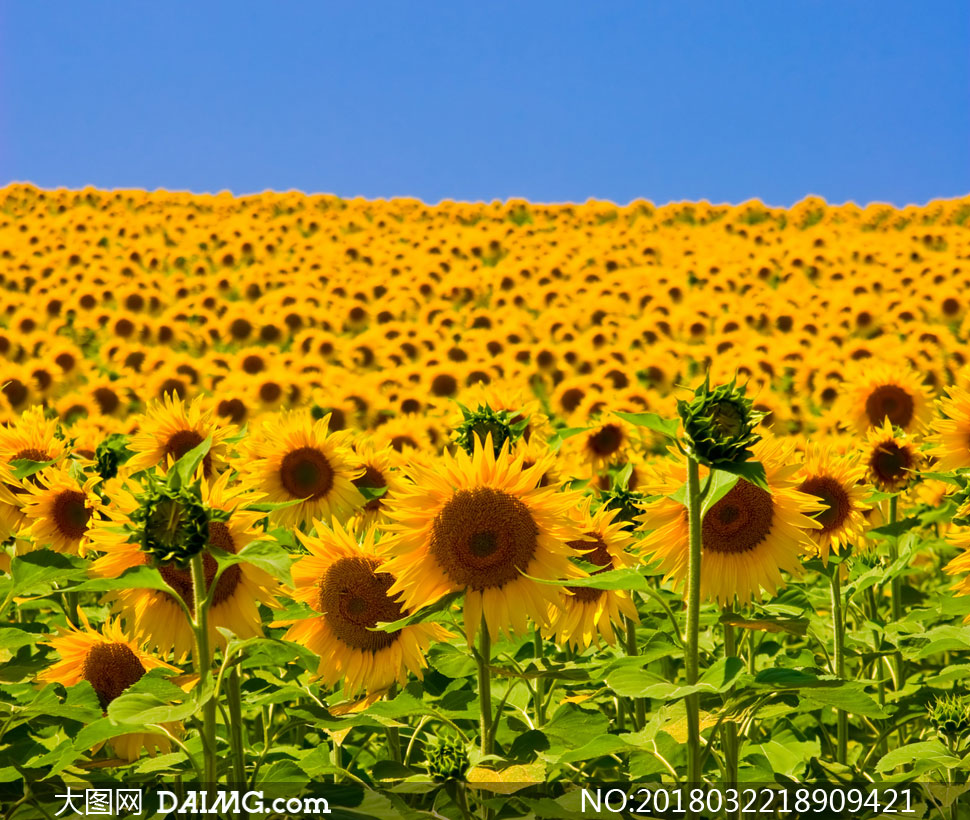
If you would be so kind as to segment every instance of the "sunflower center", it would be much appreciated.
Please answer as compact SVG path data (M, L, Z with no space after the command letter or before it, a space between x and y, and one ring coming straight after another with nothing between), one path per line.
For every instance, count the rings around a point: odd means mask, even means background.
M598 456L605 457L613 454L622 446L623 437L621 428L617 425L613 424L608 424L589 436L588 443L591 450Z
M908 471L913 467L913 458L910 450L894 441L888 441L880 444L874 449L870 461L870 468L879 482L886 484L892 484L906 478Z
M732 489L709 510L704 518L702 526L703 550L725 554L740 554L754 549L770 534L773 518L773 501L770 493L742 479L737 482Z
M529 510L521 500L504 492L490 488L479 487L474 490L458 490L438 514L433 522L430 551L451 581L458 586L480 590L490 587L500 587L519 578L521 572L527 569L537 550L539 530Z
M712 422L724 438L737 438L744 430L744 417L741 410L737 404L731 401L724 400L717 403L712 416Z
M303 447L286 454L282 461L279 474L282 486L292 497L315 499L325 496L333 486L334 472L326 456L317 449L310 447Z
M405 614L400 603L386 594L395 579L388 573L378 572L379 560L368 557L343 557L332 564L319 582L318 608L336 637L343 643L354 649L373 652L388 648L400 638L401 632L389 633L370 630L380 622L394 622Z
M866 401L866 412L871 426L880 426L887 417L891 424L898 427L906 428L912 420L914 412L914 402L912 396L902 388L896 385L891 384L878 387L869 395Z
M53 503L53 511L52 518L59 531L66 536L74 540L79 540L85 535L91 512L85 505L86 497L81 491L68 490L57 494Z
M815 517L816 521L822 525L822 534L828 533L838 529L844 524L850 513L850 502L848 494L839 482L831 476L813 476L802 483L798 489L802 492L818 497L826 507Z
M194 588L190 570L170 564L159 567L159 571L165 581L175 590L190 609L194 606ZM242 579L242 569L237 563L227 567L220 576L212 600L213 607L220 604L232 597ZM209 543L225 552L236 553L232 536L226 523L213 521L209 523ZM207 552L203 552L203 572L207 592L210 588L218 570L218 562Z
M393 449L399 453L403 451L404 447L418 448L417 442L412 437L405 435L400 435L392 437L390 443Z
M98 697L102 709L106 710L109 704L143 676L146 670L132 649L124 643L111 643L101 642L92 646L85 656L82 667L82 677L92 685Z
M601 569L594 571L593 575L599 574L613 568L613 560L602 537L596 532L584 533L596 540L590 541L579 540L567 542L568 547L583 553L582 560L598 565ZM604 594L605 590L588 587L567 587L568 591L572 592L576 601L583 602L589 602L597 600Z
M48 453L42 450L35 448L26 448L16 453L11 461L25 459L37 462L45 462L51 460L51 459Z

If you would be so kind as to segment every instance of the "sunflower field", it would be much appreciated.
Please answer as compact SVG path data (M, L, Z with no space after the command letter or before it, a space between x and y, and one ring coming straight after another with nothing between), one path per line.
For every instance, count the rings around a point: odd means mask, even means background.
M0 787L5 818L53 817L64 789L94 786L278 790L291 798L321 788L337 818L474 819L619 816L583 801L583 789L610 783L660 788L759 784L921 784L907 816L955 818L970 777L970 329L970 198L910 207L831 205L813 196L791 207L589 202L579 205L350 200L292 192L241 197L148 191L49 190L15 184L0 191ZM705 804L669 816L742 816L743 810Z

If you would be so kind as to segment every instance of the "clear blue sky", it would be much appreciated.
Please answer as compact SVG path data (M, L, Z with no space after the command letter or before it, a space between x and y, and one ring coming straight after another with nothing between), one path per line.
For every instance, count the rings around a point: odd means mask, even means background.
M480 1L350 0L339 2L142 2L0 0L0 183L23 179L44 186L138 187L241 192L296 189L350 196L477 200L520 196L539 201L707 199L736 202L755 197L783 206L814 192L834 201L911 203L970 193L970 4L965 0L743 0Z

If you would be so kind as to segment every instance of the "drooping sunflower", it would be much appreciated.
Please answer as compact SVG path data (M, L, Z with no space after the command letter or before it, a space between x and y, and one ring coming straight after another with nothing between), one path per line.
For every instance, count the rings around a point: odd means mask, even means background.
M539 478L549 471L551 454L539 459L530 469L523 469L523 455L512 456L507 445L496 455L489 435L484 446L478 438L472 456L461 450L443 456L433 468L415 464L409 472L413 483L401 493L390 515L393 538L387 549L393 555L386 568L397 579L389 594L401 593L403 606L416 610L451 592L465 591L464 620L467 641L472 642L483 619L492 638L502 631L521 635L527 628L527 618L544 625L548 623L548 608L558 603L559 592L555 586L538 583L529 577L559 580L583 575L569 560L569 542L582 540L581 531L567 514L580 500L576 493L558 493L554 487L539 488Z
M806 531L823 526L809 516L824 509L817 499L796 489L798 482L792 477L801 464L791 462L794 444L775 439L765 438L752 447L754 458L764 464L768 490L741 479L706 512L702 525L701 597L727 605L736 598L743 603L760 596L763 590L770 594L784 583L782 573L797 574L801 569L800 558L814 546ZM639 545L644 556L658 561L670 580L686 587L688 561L689 529L686 505L667 497L681 488L686 479L686 465L680 460L665 463L649 490L664 496L646 505L639 518L640 530L648 533ZM706 481L706 472L702 467L701 485Z
M884 492L897 492L906 488L922 465L923 457L916 445L904 433L897 433L887 417L881 426L870 431L867 436L865 461L867 469L867 480L877 489Z
M587 587L567 587L558 605L552 612L547 634L561 644L585 648L601 638L611 645L616 641L614 627L620 625L622 617L639 622L636 605L627 592L620 590L604 590ZM574 514L583 534L583 539L567 543L579 558L602 568L596 573L635 565L636 559L628 550L635 540L621 521L615 520L619 510L602 507L594 513L590 511L592 499L588 496Z
M30 537L35 548L48 548L58 552L85 555L87 550L92 517L97 515L102 506L101 500L92 489L102 480L97 476L89 478L82 484L67 471L52 467L41 471L35 475L35 481L23 484L28 493L21 496L24 527L21 534Z
M859 432L864 433L874 427L880 427L886 419L894 426L908 432L922 429L930 420L932 413L932 391L922 383L918 374L909 368L884 364L868 364L857 370L850 390L846 393L842 408L843 416L851 421Z
M970 466L970 391L954 384L947 389L947 395L939 400L938 404L943 416L935 418L931 426L933 434L926 439L933 447L932 451L937 459L934 469L940 472L946 472Z
M865 467L857 464L858 459L850 455L837 456L831 449L819 444L809 444L806 450L805 462L795 477L800 481L797 487L799 491L818 498L825 508L814 517L822 528L810 530L808 534L817 545L819 554L823 561L827 562L830 550L840 554L847 546L861 544L866 527L865 511L870 507L863 500L867 493L864 483Z
M40 683L58 683L70 687L87 680L95 691L102 709L106 711L110 703L152 669L159 668L178 669L143 650L140 644L129 640L122 629L119 621L106 621L100 632L92 628L84 612L79 610L82 628L70 626L48 642L61 658L37 676ZM154 758L157 751L167 755L171 750L171 740L163 734L148 732L136 732L116 737L109 741L117 756L130 762L138 759L143 748ZM176 723L161 724L174 734L180 732L180 725Z
M133 472L156 466L162 471L211 436L212 441L210 449L203 460L203 473L208 478L213 478L225 469L229 446L225 441L235 433L235 426L218 422L212 410L203 409L201 396L190 403L182 400L173 394L167 394L161 399L150 401L142 417L139 431L131 437L127 447L136 454L128 462L128 469Z
M329 415L315 422L307 411L294 411L276 415L263 421L254 441L248 442L249 460L240 468L249 483L261 491L269 502L299 502L277 510L270 515L282 526L295 526L308 522L314 517L335 518L344 521L357 509L364 505L364 498L352 482L366 473L347 444L345 433L330 433L328 429Z
M396 682L404 685L410 672L420 679L425 664L424 655L431 643L448 637L447 631L433 623L415 624L394 632L384 632L372 629L379 623L396 621L408 614L395 595L388 594L395 577L386 571L386 563L375 542L375 529L366 530L361 543L334 518L331 529L318 520L314 522L315 535L308 536L297 530L297 536L311 554L299 559L291 568L295 588L293 597L311 607L318 615L293 622L278 622L273 625L290 625L284 638L304 645L321 657L318 675L331 688L341 681L345 695L352 697L363 690L372 693L387 689Z
M227 628L243 639L262 635L260 604L272 605L277 584L269 574L247 562L230 565L219 577L209 612L210 645L224 646L225 640L215 627ZM176 659L184 657L193 647L193 634L182 609L166 590L128 589L108 594L114 609L126 618L133 633L145 637L151 647L163 653L174 651ZM123 528L140 504L137 487L115 480L106 483L106 494L113 503L104 509L108 519L95 525L90 536L92 547L106 553L94 561L91 572L98 577L117 577L131 567L151 564L151 559ZM211 485L203 479L201 485L202 503L214 510L222 510L230 515L226 521L210 521L208 525L208 544L226 552L237 554L260 535L254 524L266 514L239 509L247 503L262 499L259 495L247 493L245 486L227 487L230 474L227 470ZM158 566L162 577L177 593L191 611L194 601L194 590L190 570L173 564ZM215 559L207 550L202 556L207 589L211 586L219 568Z

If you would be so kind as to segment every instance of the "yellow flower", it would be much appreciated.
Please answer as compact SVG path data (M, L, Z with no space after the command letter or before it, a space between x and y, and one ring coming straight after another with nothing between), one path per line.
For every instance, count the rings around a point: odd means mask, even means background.
M102 506L100 498L92 490L101 480L98 476L87 479L82 486L67 471L51 467L34 474L35 481L25 483L26 494L21 496L23 505L22 512L25 522L22 534L30 537L36 548L48 548L58 552L85 555L88 547L92 516L97 515Z

